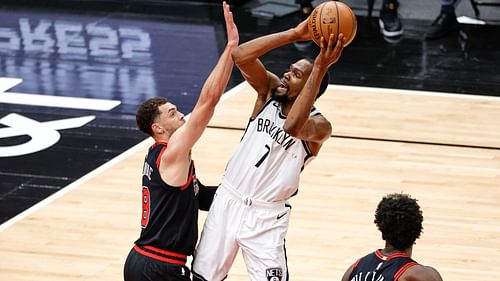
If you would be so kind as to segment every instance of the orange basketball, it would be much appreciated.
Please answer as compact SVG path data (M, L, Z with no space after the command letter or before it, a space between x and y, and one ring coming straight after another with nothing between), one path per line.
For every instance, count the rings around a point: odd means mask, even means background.
M328 1L320 4L314 9L308 19L308 28L313 41L319 46L320 44L321 37L325 37L325 44L332 32L334 35L334 43L337 40L338 34L343 33L346 47L350 43L351 43L355 36L357 31L357 22L356 17L350 7L343 3L338 1Z

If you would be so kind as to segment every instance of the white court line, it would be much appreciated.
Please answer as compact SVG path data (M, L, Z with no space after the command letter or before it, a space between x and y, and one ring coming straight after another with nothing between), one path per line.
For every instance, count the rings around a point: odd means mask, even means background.
M57 199L76 188L82 184L102 173L127 157L146 147L153 142L152 138L150 137L139 143L92 171L77 180L34 205L0 225L0 233L14 224L48 205ZM243 86L244 82L226 92L221 98L222 101L238 93ZM189 118L190 114L186 114L185 119Z
M328 87L353 91L358 92L364 92L362 91L370 92L394 94L409 95L426 96L430 96L450 98L472 99L475 100L485 100L500 101L500 97L496 96L491 96L472 94L462 94L441 92L437 92L416 90L409 90L389 88L364 87L358 86L340 85L336 85L330 84Z
M7 90L14 87L22 82L22 79L16 78L14 78L0 77L0 93L2 93Z
M19 84L24 80L17 78L0 77L0 103L17 104L39 106L54 107L65 108L84 109L104 111L109 111L117 106L122 102L113 100L96 99L72 97L60 96L55 96L35 94L4 92Z
M461 16L456 18L459 23L466 24L471 24L482 25L486 25L486 22L483 20L478 19L469 17L467 16Z
M229 98L238 93L243 89L249 85L246 81L244 81L232 88L228 91L222 95L221 100L222 101Z
M29 208L7 221L0 225L0 233L6 229L17 222L23 219L29 215L46 206L82 184L100 174L120 161L124 159L128 156L143 148L147 142L151 142L150 137L121 154L114 158L92 171L65 187Z
M114 108L120 104L120 101L99 99L82 98L61 96L56 96L32 94L7 92L0 93L0 103L18 104L27 105L51 107L94 110L108 111Z

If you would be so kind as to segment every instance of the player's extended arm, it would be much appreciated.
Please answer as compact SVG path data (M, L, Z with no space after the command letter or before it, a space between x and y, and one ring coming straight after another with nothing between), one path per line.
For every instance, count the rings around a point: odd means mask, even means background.
M272 50L287 44L297 41L312 40L307 27L307 20L305 20L295 27L287 30L262 36L254 39L242 44L233 50L232 54L234 62L238 67L244 77L257 92L260 95L267 96L273 79L279 80L276 76L268 72L262 63L258 58Z
M238 31L233 19L231 11L229 9L229 5L223 2L224 15L226 23L228 42L216 65L208 77L203 86L198 100L186 124L180 128L173 134L169 142L169 150L174 149L177 153L187 155L190 150L196 142L201 136L213 114L216 106L228 83L234 63L231 57L231 51L238 45L239 37Z
M233 19L232 14L227 4L223 2L224 15L226 23L228 42L216 65L203 85L199 98L187 122L173 133L168 142L169 149L162 155L162 163L165 163L164 167L168 167L161 176L168 184L176 186L184 184L187 178L190 162L190 150L201 136L213 114L216 106L227 85L234 64L231 55L232 49L238 45L239 37L238 31Z
M288 134L306 141L321 143L331 135L331 125L324 117L309 117L310 111L318 93L321 81L326 72L331 65L337 62L343 49L343 34L339 34L336 45L333 41L334 37L331 33L327 45L324 38L321 39L320 52L314 62L312 70L304 87L298 96L289 112L283 128Z

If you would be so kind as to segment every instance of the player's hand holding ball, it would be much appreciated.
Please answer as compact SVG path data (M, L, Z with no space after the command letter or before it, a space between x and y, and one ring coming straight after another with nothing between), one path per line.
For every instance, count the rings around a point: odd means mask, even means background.
M326 38L322 37L320 41L320 52L316 58L316 63L322 66L327 68L338 61L341 55L343 49L345 45L345 39L342 32L338 36L334 36L334 34L330 34L328 41Z
M303 21L298 25L294 28L294 31L296 32L297 40L295 41L309 41L312 39L311 36L308 25L309 17Z

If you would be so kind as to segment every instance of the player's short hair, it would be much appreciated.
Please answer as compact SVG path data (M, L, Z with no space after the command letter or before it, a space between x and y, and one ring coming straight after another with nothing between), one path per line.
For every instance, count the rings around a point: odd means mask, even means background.
M422 211L416 201L418 200L411 198L408 194L394 193L385 196L379 203L376 210L374 223L375 223L382 234L382 239L383 239L397 249L402 251L412 246L419 237L423 229L422 223L423 221Z
M328 69L322 79L319 90L316 96L316 100L323 95L327 88L329 84L329 72ZM310 63L313 65L314 64L314 60L312 58L308 57L304 58Z
M155 97L147 100L142 103L138 109L136 113L136 123L139 130L148 135L152 136L152 130L151 126L155 120L161 113L159 109L160 106L167 103L169 101L163 97Z

